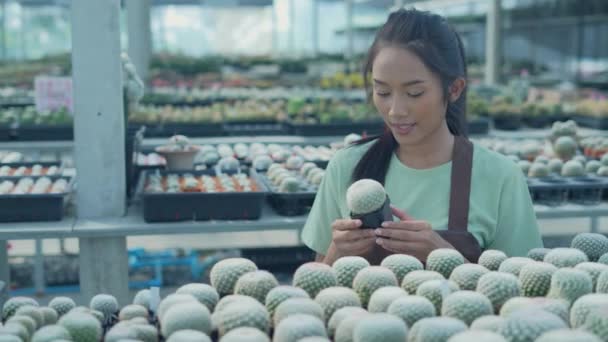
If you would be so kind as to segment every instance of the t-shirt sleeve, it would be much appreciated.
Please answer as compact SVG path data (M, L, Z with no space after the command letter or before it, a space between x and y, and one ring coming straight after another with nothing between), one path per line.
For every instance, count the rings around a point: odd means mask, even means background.
M341 174L340 159L336 156L331 159L327 166L325 174L320 184L313 204L306 222L302 230L301 237L303 243L316 252L325 256L332 240L332 230L331 225L337 219L342 217L339 204L339 197L341 193L340 186L346 176Z
M494 239L487 249L496 249L505 252L509 257L516 256L525 256L530 249L543 247L543 244L532 201L528 188L525 177L518 167L513 167L501 189L498 218L496 231Z

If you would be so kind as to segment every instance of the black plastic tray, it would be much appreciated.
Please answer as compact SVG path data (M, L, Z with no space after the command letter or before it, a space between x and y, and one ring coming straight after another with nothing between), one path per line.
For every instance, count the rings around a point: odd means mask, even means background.
M230 121L223 124L223 132L229 136L237 136L278 135L284 135L289 133L289 128L286 123L274 121Z
M53 194L21 194L17 195L11 194L0 195L0 222L20 222L43 221L59 221L63 218L64 206L67 196L71 190L72 184L72 178L63 176L48 176L53 182L62 178L68 181L67 191L65 193ZM5 180L15 181L15 177L0 177L0 183ZM42 177L36 176L29 177L35 180Z
M262 206L268 191L264 183L260 181L255 171L249 174L256 182L261 191L241 193L148 193L143 190L149 174L156 172L143 171L139 179L138 192L141 196L143 204L144 218L145 222L160 222L222 220L251 220L261 218ZM173 172L169 171L157 171L162 175L176 174L181 175L189 172L195 176L217 174L212 170L203 170L201 171Z
M270 195L268 197L268 202L279 215L284 216L298 216L309 212L314 202L316 194L316 188L307 182L307 190L293 193L279 192L278 187L273 184L267 177L265 173L260 175L260 177L270 191ZM302 179L299 175L296 175L297 178Z
M322 136L345 135L353 133L373 135L382 133L384 128L383 121L379 120L370 120L372 121L356 122L330 123L331 124L305 124L289 123L291 133L295 135L306 136Z
M518 117L511 117L508 116L504 117L495 117L493 118L494 128L499 130L503 130L512 131L520 129L522 125L521 119Z
M484 135L488 133L489 132L490 120L486 118L482 117L481 117L473 119L467 122L468 128L468 134Z
M604 193L608 187L608 180L598 177L593 176L581 177L569 177L552 176L543 178L528 178L528 184L533 201L536 203L554 206L560 205L569 202L586 205L592 205L601 202Z
M580 126L598 129L604 130L608 129L608 117L604 117L600 118L592 117L581 115L574 115L573 117L574 121L578 123Z
M21 125L16 129L17 135L16 139L22 141L53 141L72 140L74 139L73 128L71 125Z

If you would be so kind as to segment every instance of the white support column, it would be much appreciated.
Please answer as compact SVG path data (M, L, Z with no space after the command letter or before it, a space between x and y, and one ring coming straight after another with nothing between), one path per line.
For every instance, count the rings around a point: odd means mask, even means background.
M8 256L8 245L6 240L0 240L0 280L5 282L7 288L10 288L10 272Z
M106 0L104 1L73 1L71 5L72 15L72 61L75 117L74 146L75 160L79 181L76 197L78 218L115 217L124 215L126 207L125 160L125 123L123 110L122 71L119 22L120 0ZM128 297L128 263L125 236L116 238L81 238L79 242L80 250L80 284L84 300L88 301L93 295L106 292L116 296L121 304L125 304Z
M346 20L347 24L346 31L347 44L346 49L346 57L349 61L353 58L354 52L353 22L353 0L345 0L346 4Z
M274 59L278 56L278 30L277 15L276 0L273 0L273 3L271 7L271 39L272 47L271 54Z
M485 70L485 84L492 85L499 82L500 72L500 65L502 57L501 40L501 0L489 0L486 24L486 32L485 55L486 59Z
M143 81L147 80L152 49L150 18L150 0L126 0L128 35L128 53L136 68L137 72Z

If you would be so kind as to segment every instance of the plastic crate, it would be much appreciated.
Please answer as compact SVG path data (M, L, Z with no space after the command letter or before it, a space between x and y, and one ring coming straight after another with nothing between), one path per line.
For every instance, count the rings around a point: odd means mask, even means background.
M69 184L65 193L53 194L18 194L20 195L10 194L0 195L0 222L19 222L42 221L59 221L63 218L64 210L64 206L71 188L71 178L62 176L47 176L53 181L63 178L67 180ZM10 177L1 177L0 181L9 180L14 181L20 178ZM35 180L41 177L30 176Z
M255 172L249 174L256 182L260 191L241 193L234 192L228 193L202 193L198 192L176 193L152 193L144 192L145 183L151 171L143 171L139 181L138 192L142 197L144 217L145 222L160 222L222 220L253 220L261 218L262 207L268 191L264 183L260 181ZM195 176L207 175L216 176L215 170L204 170L202 171L174 172L168 171L156 171L163 175L176 174L181 175L189 173Z
M270 193L268 197L268 202L277 213L282 216L299 216L308 213L313 205L317 189L313 186L304 181L306 185L306 188L299 192L289 193L280 192L277 186L276 186L267 178L266 174L261 174L260 177L269 189ZM299 175L295 175L300 181L304 180Z
M575 203L585 205L592 205L599 204L602 200L606 188L608 188L608 179L592 176L585 177L579 177L571 179L570 181L572 185L569 191L569 201Z
M24 141L55 141L72 140L74 139L73 126L69 125L20 125L17 129L17 140Z
M565 204L568 199L569 181L560 177L547 177L545 178L529 178L527 181L533 202L550 206L557 206Z

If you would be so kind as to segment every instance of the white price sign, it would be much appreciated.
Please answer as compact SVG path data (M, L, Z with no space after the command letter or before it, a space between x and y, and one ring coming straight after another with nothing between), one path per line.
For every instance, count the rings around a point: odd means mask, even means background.
M37 111L41 112L54 110L64 108L68 108L69 112L73 112L73 103L72 80L70 77L58 77L40 76L35 78L35 103Z

